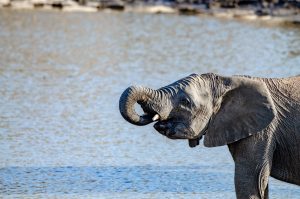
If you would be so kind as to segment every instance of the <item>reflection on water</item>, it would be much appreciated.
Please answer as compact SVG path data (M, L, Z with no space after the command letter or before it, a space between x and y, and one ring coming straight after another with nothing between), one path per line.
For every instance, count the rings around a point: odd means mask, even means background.
M99 13L93 14L75 13L18 11L2 10L0 14L0 177L0 196L15 198L33 197L40 198L58 197L83 198L90 197L119 198L181 198L234 198L233 171L233 162L226 147L210 148L198 147L190 149L187 142L169 140L155 132L151 125L144 127L137 127L129 124L122 119L118 110L118 99L124 89L133 84L140 84L155 88L168 84L191 73L200 73L213 72L225 75L240 74L269 77L278 77L300 74L300 30L292 27L264 27L259 24L248 24L236 21L223 21L205 17L165 15L154 15L127 13ZM300 195L298 187L272 180L270 190L272 198L295 198Z

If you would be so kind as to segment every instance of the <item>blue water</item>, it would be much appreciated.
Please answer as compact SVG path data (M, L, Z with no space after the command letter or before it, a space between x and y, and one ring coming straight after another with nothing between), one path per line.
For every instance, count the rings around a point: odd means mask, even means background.
M227 147L205 148L201 142L199 147L190 149L186 140L175 141L167 139L156 132L151 125L140 127L130 125L119 115L118 102L121 93L130 85L142 85L154 88L158 88L192 73L202 73L213 72L223 75L243 74L264 77L282 77L300 74L300 28L290 26L278 27L248 22L219 20L208 17L165 15L152 15L137 13L66 13L47 11L18 11L2 10L0 14L0 183L0 198L234 198L234 165ZM300 187L270 179L270 198L300 198Z
M232 181L231 168L228 166L221 171L217 171L205 166L157 166L149 165L147 166L128 166L76 167L69 166L67 167L12 167L0 169L1 179L3 187L0 188L1 193L5 196L17 197L17 196L45 194L62 196L66 194L73 194L73 196L90 195L97 195L99 197L111 194L111 196L118 194L127 193L130 198L139 198L134 194L142 194L147 195L161 193L169 194L171 196L179 193L183 196L186 194L194 194L200 196L205 194L211 197L220 197L225 196L233 198L232 187L227 185ZM284 195L289 198L298 198L300 192L297 186L293 186L283 185L277 181L272 182L272 195Z

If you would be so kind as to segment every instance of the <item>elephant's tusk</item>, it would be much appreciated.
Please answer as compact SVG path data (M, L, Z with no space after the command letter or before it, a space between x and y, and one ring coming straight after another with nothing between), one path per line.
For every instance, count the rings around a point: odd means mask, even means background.
M154 116L153 115L152 121L157 121L158 120L160 116L157 114Z

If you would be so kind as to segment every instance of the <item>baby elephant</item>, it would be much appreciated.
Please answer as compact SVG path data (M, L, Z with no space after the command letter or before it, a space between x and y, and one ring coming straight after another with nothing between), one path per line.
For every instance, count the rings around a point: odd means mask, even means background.
M204 146L209 147L227 145L235 163L235 186L237 198L242 199L258 199L268 198L268 176L300 186L300 76L285 78L258 78L243 76L224 77L214 74L193 74L157 90L139 86L133 86L126 89L120 97L119 106L120 112L127 122L137 125L146 125L155 121L154 128L160 133L172 139L188 139L191 147L198 145L200 139L204 135ZM141 116L134 111L134 103L140 104L145 114Z

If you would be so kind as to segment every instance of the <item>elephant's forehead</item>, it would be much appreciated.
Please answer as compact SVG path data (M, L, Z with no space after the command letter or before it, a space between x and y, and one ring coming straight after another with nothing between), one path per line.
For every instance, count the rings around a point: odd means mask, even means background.
M194 100L197 100L197 96L199 96L200 92L199 88L195 88L197 87L193 85L189 85L187 86L182 90L188 95L188 96Z
M200 86L189 85L185 87L183 91L187 94L186 95L190 97L195 103L199 103L200 101L207 100L208 95L207 88L204 87L200 88L198 87Z

